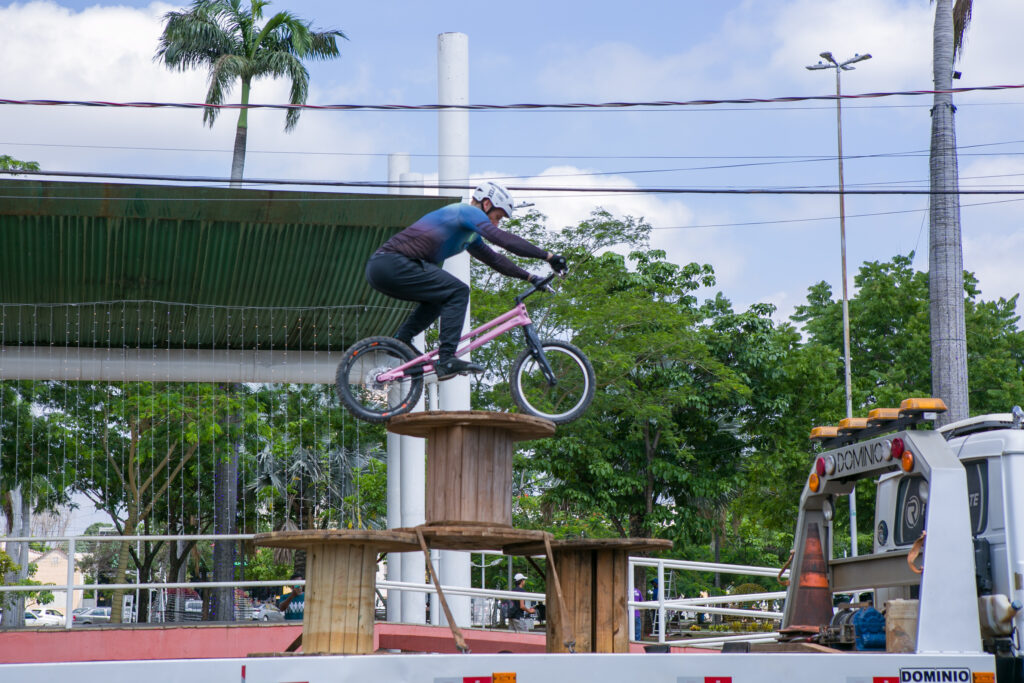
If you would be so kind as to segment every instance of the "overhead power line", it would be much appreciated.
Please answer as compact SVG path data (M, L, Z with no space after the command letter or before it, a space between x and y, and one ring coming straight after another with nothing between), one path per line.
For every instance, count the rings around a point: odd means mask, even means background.
M793 154L788 155L614 155L558 154L479 154L447 155L432 153L405 153L411 157L425 158L518 159L584 160L748 160L748 163L740 163L667 169L631 169L570 174L580 176L727 169L769 165L835 162L836 155ZM232 149L112 145L0 141L0 146L38 147L42 148L126 151L202 153L231 154ZM357 152L310 150L274 150L248 149L246 154L266 154L291 156L384 157L391 156L389 152ZM958 156L1024 156L1024 152L969 152L970 149L1021 144L1024 140L1010 140L958 146ZM844 155L845 160L866 159L909 159L930 155L930 149ZM521 175L502 178L520 178L535 177Z
M120 102L89 100L63 100L39 99L21 100L0 98L0 104L30 106L75 106L153 109L159 108L210 109L261 109L294 110L351 111L365 110L380 111L502 110L591 109L622 109L642 107L662 108L673 107L708 106L727 104L758 104L813 101L851 100L900 96L912 96L963 93L967 92L1024 89L1024 83L953 88L948 90L922 90L888 91L841 95L788 96L761 98L704 99L681 101L664 100L660 101L583 103L525 103L503 104L427 104L413 105L391 104L262 104L258 103L240 104L175 103L171 102Z
M583 194L625 195L648 194L716 194L739 195L838 195L841 190L825 188L724 188L702 187L577 187L555 186L508 186L510 190L532 192L553 192ZM414 184L367 181L301 180L285 179L251 178L241 181L248 185L271 185L327 187L428 189L443 191L473 190L477 183L460 183L454 184L424 183ZM0 169L0 175L67 177L219 184L238 183L228 178L173 175L61 171L36 171ZM848 195L1024 195L1024 188L1016 189L970 189L948 190L914 189L846 189L841 192Z

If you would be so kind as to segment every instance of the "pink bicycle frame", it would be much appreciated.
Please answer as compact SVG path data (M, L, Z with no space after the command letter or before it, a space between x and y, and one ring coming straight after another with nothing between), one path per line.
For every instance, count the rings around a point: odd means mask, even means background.
M464 335L458 343L470 341L458 348L455 355L458 357L487 344L494 339L513 329L531 324L531 320L524 303L520 302L514 308ZM406 371L422 364L424 374L434 369L431 360L438 354L438 350L434 349L393 369L381 374L377 378L377 382L386 382L398 380L406 376Z

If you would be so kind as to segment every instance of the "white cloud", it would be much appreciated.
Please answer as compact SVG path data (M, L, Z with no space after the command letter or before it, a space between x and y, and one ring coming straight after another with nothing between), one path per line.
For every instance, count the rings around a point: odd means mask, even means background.
M923 88L931 82L931 49L933 8L926 3L894 2L890 0L797 0L780 6L776 17L766 31L768 40L776 47L771 50L771 67L775 78L803 75L799 82L810 84L825 76L798 68L816 63L820 52L831 51L838 60L845 60L859 53L870 53L874 60L856 65L863 72L846 78L846 92L874 91L892 88Z
M538 82L546 90L566 97L605 100L656 99L771 94L808 94L831 91L831 81L820 73L806 71L803 67L816 62L821 51L831 51L841 60L859 53L871 53L874 59L859 66L844 79L844 91L849 93L895 89L928 89L932 81L931 49L934 6L929 3L904 0L748 0L733 10L697 44L680 44L678 51L666 53L638 41L607 42L581 50L565 50L552 56L550 63L539 73ZM994 0L976 8L962 60L957 68L965 73L965 84L1015 83L1020 80L1019 62L1008 55L1006 46L1015 44L1024 19L1024 5L1016 0Z
M721 233L715 230L687 228L696 222L696 213L684 200L672 195L633 194L613 192L608 193L532 192L518 189L514 194L517 201L534 201L536 209L547 217L547 224L550 229L558 230L589 218L595 207L600 207L616 217L631 217L642 219L652 226L651 246L665 251L669 260L680 264L694 262L711 264L715 270L719 289L738 282L746 269L747 254L728 241L720 239ZM587 175L595 170L563 165L546 168L541 174L511 184L532 187L558 188L564 186L594 188L637 188L636 182L627 176L607 175ZM701 217L702 222L729 222L721 216L707 215ZM501 177L499 172L475 175L475 179Z
M780 89L798 85L819 89L821 74L815 78L802 67L817 61L819 52L831 49L839 59L870 51L877 60L864 67L872 72L860 80L859 89L874 90L890 87L924 87L930 80L931 7L923 3L895 3L890 0L798 0L786 3L764 0L744 2L699 44L681 45L678 53L658 54L635 43L617 42L596 45L586 50L559 54L539 75L540 86L572 98L617 99L678 99L759 94L783 94Z
M9 99L47 99L174 102L202 102L207 91L206 71L172 71L153 61L164 13L176 7L158 2L141 9L97 6L76 12L49 2L33 2L0 7L0 91ZM212 130L202 125L202 110L102 109L75 107L28 107L4 106L5 142L45 144L54 147L5 144L3 152L20 159L39 161L43 169L225 176L229 175L237 111L223 110ZM265 155L257 153L260 149L362 152L373 150L380 133L332 113L304 112L296 130L285 135L283 111L250 111L246 175L303 178L346 178L367 171L368 157ZM309 102L344 101L367 87L369 75L362 69L350 84L323 91L312 81ZM286 80L259 80L253 87L253 102L285 102L289 94ZM117 147L198 149L222 149L220 154L111 149ZM106 149L81 149L82 144Z
M981 195L962 197L961 224L964 254L964 269L975 273L979 280L982 299L1009 298L1024 291L1024 278L1021 274L1020 262L1024 249L1024 203L1020 195L996 196ZM982 187L992 188L1007 187L1019 188L1024 177L1024 162L1017 157L992 157L961 165L961 188ZM1017 312L1024 314L1024 302L1018 302ZM968 204L979 204L972 208Z

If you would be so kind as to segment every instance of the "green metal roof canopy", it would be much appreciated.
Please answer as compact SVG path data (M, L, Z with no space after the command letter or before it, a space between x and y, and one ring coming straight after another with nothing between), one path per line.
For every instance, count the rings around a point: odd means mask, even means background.
M0 314L4 345L183 348L322 349L325 341L341 349L364 335L391 333L410 308L369 289L362 272L366 260L381 243L426 213L453 202L458 198L60 182L0 179Z

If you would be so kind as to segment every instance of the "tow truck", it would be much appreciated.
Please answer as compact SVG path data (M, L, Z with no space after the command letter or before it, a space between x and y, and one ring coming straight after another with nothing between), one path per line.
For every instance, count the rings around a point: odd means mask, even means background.
M940 399L926 398L905 400L898 409L877 408L865 418L849 418L834 426L815 428L810 436L824 448L813 461L800 501L792 567L781 633L785 639L810 640L833 649L850 645L849 618L857 609L833 610L832 596L836 593L874 592L874 605L886 612L884 643L888 650L905 650L910 659L899 659L898 671L881 674L905 681L991 681L1017 683L1024 681L1019 633L1024 625L1024 544L1021 509L1024 504L1024 412L1017 406L1010 414L988 415L949 424L936 431L923 425L947 408ZM858 480L877 479L873 553L833 559L833 521L837 497L852 494ZM972 663L952 664L946 657L966 656ZM892 618L898 607L903 613L902 621Z

